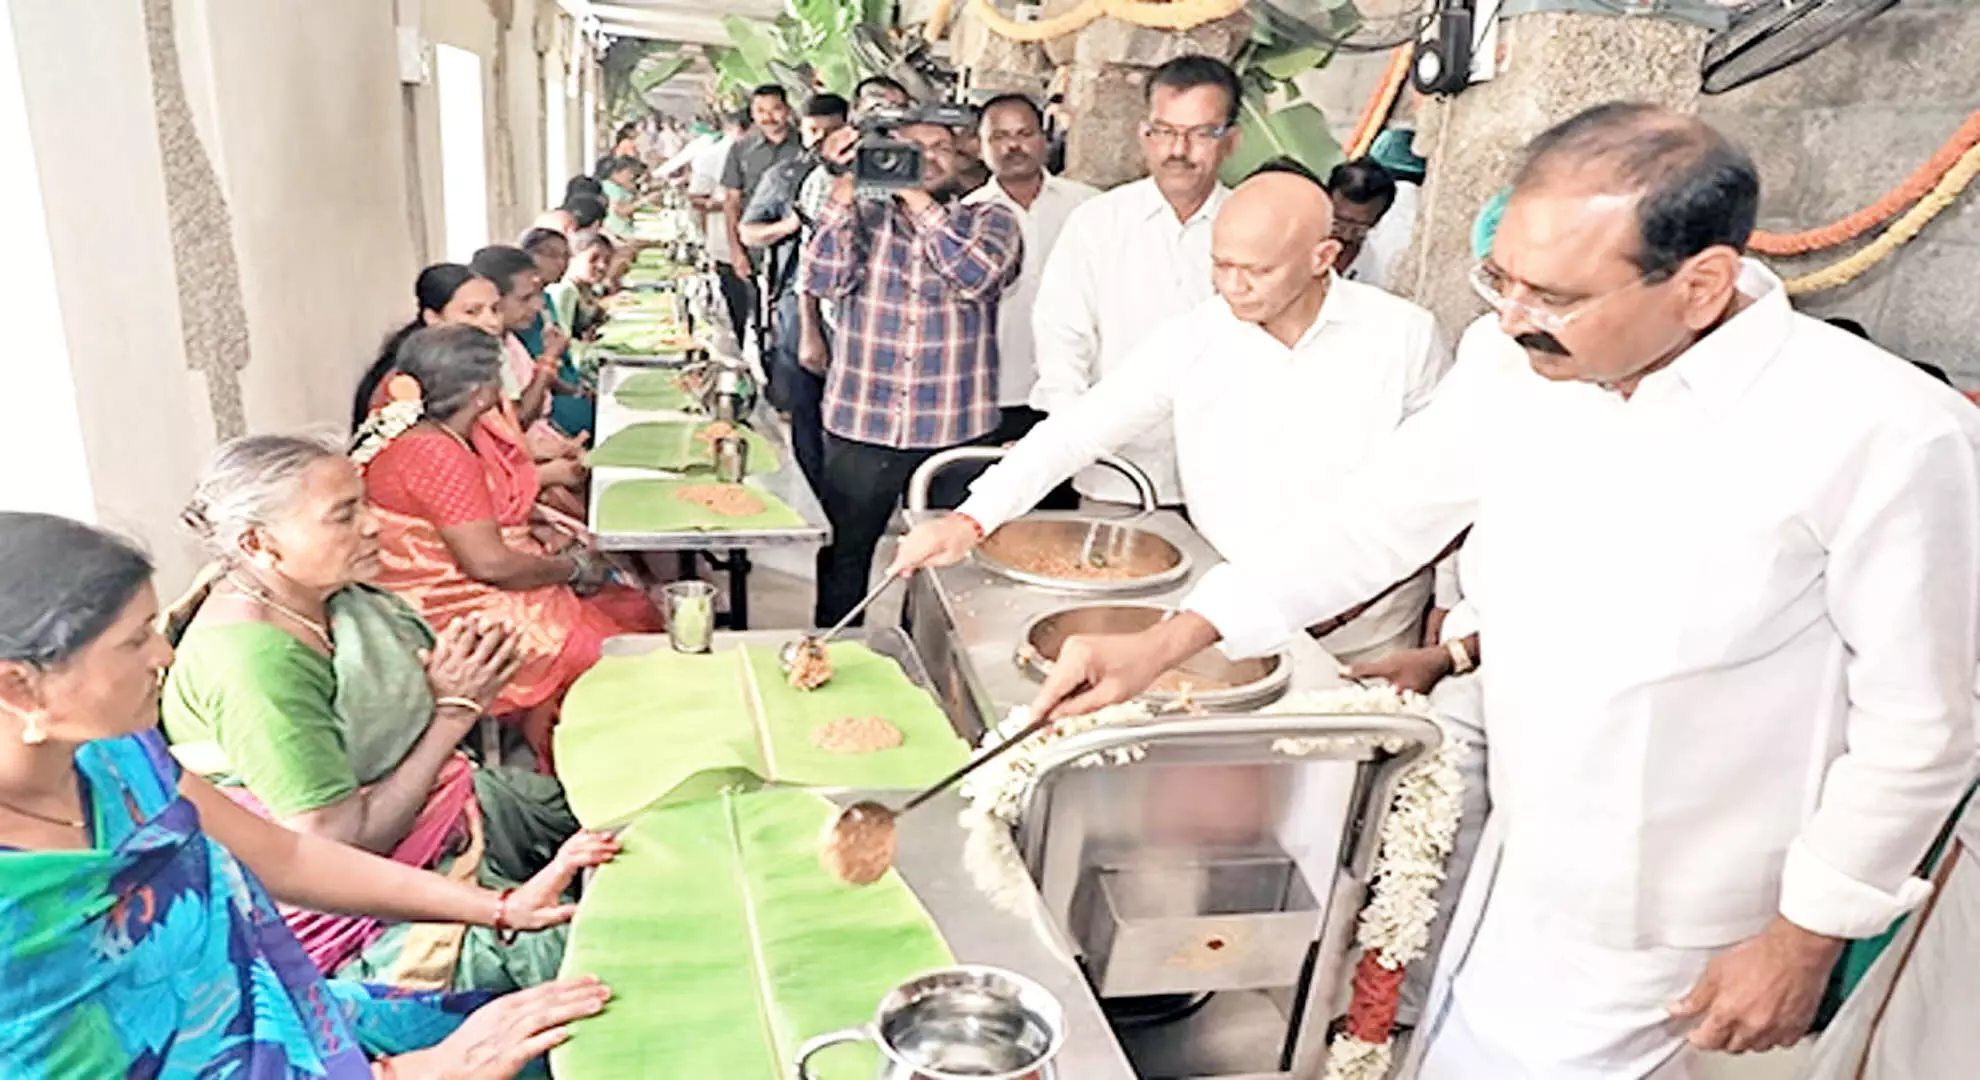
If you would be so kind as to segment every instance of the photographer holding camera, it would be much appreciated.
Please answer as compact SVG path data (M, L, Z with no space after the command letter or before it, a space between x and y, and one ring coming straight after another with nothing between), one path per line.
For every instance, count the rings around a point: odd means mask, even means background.
M955 136L939 117L917 115L868 123L835 132L820 144L820 157L836 172L831 197L804 249L800 272L804 290L837 303L837 326L824 400L825 458L821 497L834 530L834 542L819 553L816 625L832 625L855 606L867 590L873 553L914 470L939 450L987 440L999 425L997 329L999 298L1021 271L1022 241L1019 219L1004 205L959 203ZM936 483L936 503L953 507L961 499L961 483Z

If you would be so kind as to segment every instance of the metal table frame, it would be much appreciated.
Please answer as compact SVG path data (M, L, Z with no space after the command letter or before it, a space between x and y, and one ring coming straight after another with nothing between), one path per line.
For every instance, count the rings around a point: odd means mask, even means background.
M748 580L751 549L784 546L819 546L831 543L831 527L820 502L797 466L794 455L773 410L760 400L748 426L774 447L779 467L775 472L752 477L746 482L787 503L805 522L800 528L744 531L611 532L597 529L599 503L606 488L619 481L679 475L655 470L603 467L594 470L589 515L600 549L609 552L678 552L683 560L683 572L692 572L695 562L704 560L713 568L728 574L730 608L722 624L731 630L748 629ZM700 419L682 411L634 411L620 406L612 395L624 380L642 371L682 367L682 357L645 358L610 356L600 370L596 433L598 444L633 423Z

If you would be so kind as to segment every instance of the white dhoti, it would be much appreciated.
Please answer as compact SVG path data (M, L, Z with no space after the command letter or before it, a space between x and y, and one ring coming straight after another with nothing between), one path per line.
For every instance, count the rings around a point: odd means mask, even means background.
M1956 826L1955 843L1936 868L1937 892L1925 909L1910 916L1819 1039L1805 1074L1808 1080L1967 1080L1980 1075L1980 1026L1971 1022L1973 1002L1980 997L1980 885L1980 798L1970 802Z
M1692 988L1717 950L1663 948L1619 949L1567 938L1543 907L1507 888L1494 889L1501 834L1496 820L1488 825L1442 956L1422 1031L1428 1037L1410 1057L1421 1064L1400 1074L1426 1080L1677 1080L1695 1075L1697 1056L1684 1040L1688 1027L1668 1017L1668 1008Z

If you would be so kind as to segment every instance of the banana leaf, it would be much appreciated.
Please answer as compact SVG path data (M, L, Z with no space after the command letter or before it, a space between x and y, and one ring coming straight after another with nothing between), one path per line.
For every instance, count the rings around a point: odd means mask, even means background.
M721 796L647 812L622 834L623 852L589 882L565 952L562 975L598 975L615 993L604 1014L575 1024L572 1038L550 1055L558 1080L791 1080L796 1049L810 1036L864 1023L887 990L915 974L954 963L933 922L896 874L865 888L843 885L820 866L815 844L833 805L817 796L782 788ZM820 1080L872 1080L879 1062L871 1047L834 1048L813 1060Z
M774 27L735 14L723 17L722 24L732 43L743 67L767 80L770 61L778 57L781 51L781 42Z
M644 371L627 378L617 386L613 396L618 405L631 410L647 412L688 411L700 411L701 402L683 386L677 373L670 371Z
M586 457L591 467L625 467L679 472L694 469L714 469L714 442L696 436L713 421L695 420L635 423L615 432ZM747 445L747 470L750 476L776 472L780 466L775 446L758 432L738 427Z
M726 787L754 779L799 786L905 789L930 784L962 764L969 751L932 697L909 679L896 662L854 642L829 645L835 672L832 681L812 692L795 691L784 682L774 650L751 647L695 656L662 649L638 657L606 657L576 682L567 696L555 737L556 761L574 814L590 828L623 822L647 807L704 798ZM811 730L827 720L863 715L882 716L904 733L900 748L848 756L815 749L810 740Z
M1297 46L1282 43L1259 48L1246 65L1247 71L1256 70L1279 82L1287 82L1308 71L1325 66L1331 58L1334 50L1329 46Z
M683 352L695 346L694 340L688 337L679 323L649 321L638 319L619 320L614 318L600 331L597 340L601 346L614 351L648 355Z
M1247 92L1240 113L1240 140L1236 149L1223 165L1221 175L1226 184L1234 186L1267 161L1282 156L1293 158L1323 178L1343 160L1343 153L1324 114L1310 102L1297 101L1274 110L1264 95Z
M615 482L600 495L596 526L602 532L645 534L691 531L712 532L802 528L803 518L779 498L757 487L749 489L764 505L763 511L745 516L720 516L703 506L675 497L680 487L692 485L705 486L714 482L707 478L692 479L632 479Z
M686 70L693 62L694 57L685 55L661 56L650 56L634 69L630 79L631 88L642 98Z

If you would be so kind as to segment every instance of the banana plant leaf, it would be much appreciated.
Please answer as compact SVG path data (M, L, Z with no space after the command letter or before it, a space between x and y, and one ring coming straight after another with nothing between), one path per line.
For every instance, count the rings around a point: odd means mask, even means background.
M693 62L694 57L683 55L651 56L634 69L630 79L631 88L642 98L686 70Z
M763 505L762 511L746 515L719 515L700 504L676 497L683 486L708 486L716 481L704 477L693 479L626 479L609 485L599 497L596 530L611 533L650 534L693 531L700 532L789 529L802 528L802 517L784 501L757 487L749 490Z
M726 89L744 90L769 81L766 64L754 64L741 48L732 48L708 51L709 61L720 77L721 83Z
M711 420L636 423L616 431L586 457L591 467L625 467L679 472L694 469L713 469L715 465L713 441L696 436ZM750 476L776 472L780 465L775 446L759 433L745 428L739 428L747 447L747 470Z
M614 399L620 407L643 412L698 411L702 408L699 400L682 385L678 374L671 371L648 371L635 374L619 384L614 393Z
M735 14L723 17L722 24L743 63L750 71L767 77L769 62L781 53L781 42L774 27Z
M795 1052L807 1037L865 1022L888 989L919 973L954 963L932 920L896 874L863 888L844 885L823 869L816 855L817 838L834 807L818 796L786 788L724 793L717 797L647 812L625 830L621 855L599 870L587 887L566 948L562 975L596 975L614 990L606 1012L574 1025L572 1038L550 1055L558 1080L792 1080ZM812 1061L819 1080L872 1080L879 1061L869 1046L827 1050Z
M1344 157L1325 115L1310 102L1298 101L1273 110L1264 95L1248 92L1242 103L1240 113L1240 139L1237 149L1224 163L1221 176L1225 183L1234 186L1267 161L1282 156L1294 158L1323 179Z
M931 696L908 679L897 663L855 642L837 642L829 646L835 673L831 682L811 692L794 691L784 682L774 650L751 647L695 656L662 649L638 657L606 657L576 682L567 696L555 737L556 761L574 814L589 827L605 827L628 819L645 808L697 799L751 778L790 785L905 789L926 786L961 765L969 752ZM904 733L901 747L854 756L817 750L810 741L811 730L823 722L850 716L882 716Z
M648 355L683 352L696 346L696 342L685 334L682 326L675 322L662 322L633 319L623 320L613 319L600 331L597 339L600 345L614 351Z

